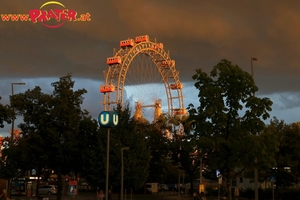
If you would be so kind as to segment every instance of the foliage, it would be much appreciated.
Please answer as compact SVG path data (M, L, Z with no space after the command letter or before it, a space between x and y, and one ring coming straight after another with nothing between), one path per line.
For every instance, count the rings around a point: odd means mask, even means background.
M148 132L150 127L144 124L140 124L131 117L131 113L128 105L122 108L118 105L117 111L119 115L119 124L116 128L112 130L112 144L116 147L112 149L112 154L116 156L111 160L115 162L115 167L110 175L112 177L111 181L115 179L119 184L121 179L119 179L121 171L120 169L121 151L121 147L127 147L131 148L127 151L124 151L124 185L131 189L139 189L145 182L149 174L150 152L147 146L146 139L146 135Z
M259 98L254 95L258 89L254 83L253 77L236 65L232 65L230 61L223 60L215 66L209 76L200 69L196 70L196 74L192 77L196 81L195 86L199 91L198 95L200 105L196 108L192 105L188 106L191 117L195 124L194 134L198 137L213 143L213 148L208 153L209 163L211 168L219 169L222 175L226 178L228 190L228 198L231 198L231 190L232 178L249 168L255 165L254 160L257 159L257 168L261 163L265 165L272 166L275 162L271 154L277 150L274 145L266 145L266 138L273 139L260 133L264 130L265 126L263 121L269 117L268 111L271 111L272 101L267 98ZM199 144L198 148L202 148ZM272 144L276 142L270 142Z
M6 122L10 123L11 121L12 113L10 109L8 108L11 108L7 105L2 105L0 102L0 128L3 128L4 126L4 122ZM1 101L1 96L0 99Z
M106 148L101 138L101 136L106 134L104 132L100 132L100 128L96 120L89 116L85 116L81 121L79 125L79 132L78 139L80 142L78 143L79 151L76 157L77 159L77 163L78 169L75 171L80 173L80 176L85 178L88 182L90 186L95 187L99 186L99 180L103 181L103 177L98 174L103 173L103 168L105 165L105 159L103 154L105 153L104 149Z
M41 88L37 86L32 90L29 90L24 93L11 96L11 104L18 114L22 115L24 122L19 125L22 131L20 140L15 139L10 145L10 148L3 152L5 160L1 161L7 163L6 167L10 167L12 161L16 160L18 168L24 171L36 167L39 176L43 169L54 169L58 177L58 197L60 197L62 186L62 179L61 175L66 173L73 169L78 162L76 156L79 153L78 144L79 124L82 119L88 113L81 110L80 106L83 101L82 95L87 91L84 89L73 91L74 83L70 74L60 78L60 80L51 84L54 88L53 94L45 94L41 92ZM21 159L12 154L15 148L17 152L23 151ZM15 170L17 167L13 166Z
M7 152L11 155L2 159L2 160L0 163L0 177L6 179L7 179L13 176L17 176L18 172L16 165L17 165L17 160L15 159L9 159L14 155L18 155L18 151L17 153L16 150L12 150L11 152ZM3 128L4 126L4 122L12 123L11 122L12 118L13 120L14 114L12 110L11 110L9 105L2 105L0 102L0 128ZM6 155L5 152L6 151L5 148L8 148L8 142L11 140L8 137L3 140L1 145L3 145L4 149L3 151L2 149L2 155ZM1 101L1 96L0 99Z
M185 128L185 134L177 134L178 130L175 131L171 140L170 141L170 147L171 157L174 163L178 168L178 170L185 172L187 180L191 185L190 189L194 189L194 185L195 179L199 179L200 165L206 166L206 154L208 150L207 147L211 145L210 141L206 140L203 138L199 138L195 135L190 132L187 132L188 128ZM187 127L188 122L183 122L183 127Z
M149 176L147 180L147 181L151 183L152 182L164 183L169 178L168 175L169 170L172 169L172 164L169 158L169 152L168 139L164 136L162 131L159 125L158 124L154 124L146 125L139 124L139 126L142 126L147 127L148 132L145 132L146 136L147 147L151 154L151 159L149 169Z
M276 177L276 185L277 189L280 187L286 188L299 183L300 169L300 146L298 141L300 140L300 128L299 123L287 124L282 120L280 122L276 117L271 121L266 130L274 135L277 139L279 143L279 150L276 155L275 158L277 162L277 166L273 166L273 170L271 170L269 174Z
M55 171L58 176L59 191L58 196L60 199L60 192L63 174L80 174L81 177L85 177L89 184L94 188L98 186L104 188L106 173L106 165L107 129L99 127L97 121L89 116L88 113L80 108L83 101L82 95L87 91L84 89L73 91L74 83L70 74L51 84L54 88L53 94L46 94L42 92L41 88L37 86L33 89L13 96L11 99L11 104L15 109L16 113L23 116L23 122L19 126L22 131L20 138L15 138L13 142L7 141L3 154L1 165L0 176L5 177L14 177L23 176L26 171L36 168L38 176L43 175L46 180L49 176L42 172L50 169ZM159 147L160 152L167 151L166 148L165 138L161 137L159 129L153 124L146 124L133 120L128 105L125 109L119 106L116 109L119 115L119 126L110 130L110 167L109 182L110 186L116 188L120 187L121 171L121 148L129 146L130 150L124 152L124 178L126 186L132 189L137 189L143 186L149 175L150 159L153 154L152 165L161 171L161 167L164 163L165 159L156 151ZM151 139L153 143L149 142L150 146L146 144ZM156 170L152 170L154 175Z
M184 175L186 181L192 184L190 188L193 188L193 183L195 178L198 177L197 172L199 172L199 167L201 155L197 151L197 147L195 143L195 139L191 133L193 121L189 121L189 115L176 115L171 117L161 116L156 124L160 130L159 137L164 138L160 140L164 142L163 143L156 141L152 143L157 146L159 143L162 148L166 148L162 153L159 149L156 154L160 154L160 159L163 159L165 161L162 166L164 170L162 172L162 181L169 183L177 183L179 174ZM156 180L160 180L158 176Z
M131 113L128 106L123 109L119 106L116 109L119 116L119 123L117 127L108 129L100 127L100 131L95 139L97 142L93 143L94 147L86 151L84 160L86 167L84 171L84 175L90 184L94 187L99 187L103 189L105 188L106 174L106 160L108 133L110 134L109 141L109 186L115 189L120 188L121 176L121 147L129 147L130 149L123 152L124 162L124 185L129 188L134 189L140 188L147 179L149 172L150 152L147 148L146 140L145 139L146 133L149 127L139 124L130 117Z

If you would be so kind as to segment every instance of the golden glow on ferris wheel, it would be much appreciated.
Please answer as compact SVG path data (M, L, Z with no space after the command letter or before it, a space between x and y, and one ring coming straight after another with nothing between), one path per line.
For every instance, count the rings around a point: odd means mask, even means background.
M169 54L164 49L163 43L158 43L155 41L151 41L148 35L136 36L135 39L120 40L120 49L114 51L114 55L106 60L108 68L104 73L105 77L105 83L100 88L100 92L104 94L103 101L102 103L104 110L111 110L119 104L122 106L129 101L134 102L134 119L143 119L145 112L148 108L152 108L152 118L154 122L162 113L166 113L168 116L179 115L185 115L186 111L184 107L184 98L182 94L183 85L179 79L179 72L175 67L175 61L171 59Z

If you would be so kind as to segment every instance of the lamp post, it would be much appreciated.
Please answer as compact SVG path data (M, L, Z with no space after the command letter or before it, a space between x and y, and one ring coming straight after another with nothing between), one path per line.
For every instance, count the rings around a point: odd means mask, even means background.
M257 61L258 59L255 57L251 57L251 74L254 79L254 73L253 70L254 72L253 67L253 61Z
M110 128L108 128L107 133L107 149L106 164L106 184L105 195L106 193L105 198L105 200L108 200L108 192L109 184L108 186L109 182L109 153L110 137Z
M254 168L254 179L255 195L255 200L258 200L258 173L256 165ZM254 81L253 62L253 61L257 61L258 59L255 57L251 57L251 74ZM257 159L255 159L255 164L257 163ZM255 92L253 95L255 96Z
M24 85L27 83L21 82L17 82L15 83L11 83L11 84L12 98L14 94L14 85ZM14 132L14 116L12 120L11 135L11 144L13 144ZM9 199L11 196L11 189L12 179L9 179L8 192L7 190L8 194Z
M107 133L107 149L106 168L106 180L105 199L108 200L108 193L109 167L109 156L110 132L110 128L116 127L117 126L119 122L119 118L117 112L111 111L103 111L99 114L98 118L98 122L100 126L100 127L107 128L108 128Z
M202 176L202 167L203 169L202 160L202 155L201 153L200 164L200 171L199 184L199 195L201 192L202 178L203 174Z
M11 83L12 95L13 97L14 93L14 85L25 85L25 83L24 82L20 82L18 83ZM14 132L14 117L12 120L11 136L11 142L13 142Z
M123 182L124 172L124 165L123 156L123 152L124 150L128 150L131 148L127 147L122 147L121 150L121 191L120 196L121 194L121 200L123 200L123 183L124 181Z

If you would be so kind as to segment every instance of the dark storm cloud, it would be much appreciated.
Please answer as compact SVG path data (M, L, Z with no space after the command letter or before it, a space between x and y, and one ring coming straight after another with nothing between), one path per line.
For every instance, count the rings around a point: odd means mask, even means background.
M97 72L106 69L105 58L113 55L113 48L118 48L119 40L143 34L149 34L151 38L164 43L166 49L170 51L171 57L177 61L177 67L181 73L182 80L190 81L195 68L203 68L209 70L223 58L231 60L248 71L251 56L259 57L259 61L254 66L260 69L257 73L268 73L268 77L274 77L278 74L292 75L299 74L298 59L299 55L298 51L299 47L298 36L300 32L299 25L300 25L297 1L290 1L283 3L276 3L268 1L253 1L249 2L234 1L230 3L222 1L169 1L138 1L133 0L119 1L101 1L91 0L87 2L66 0L61 2L67 7L82 13L91 12L92 22L70 22L58 29L48 29L39 24L34 24L30 22L1 22L0 26L1 34L1 76L14 76L18 74L24 76L59 76L68 72L72 72L77 75L88 78L98 79ZM0 13L26 13L29 9L37 8L43 3L29 0L25 4L19 0L6 1L0 9ZM257 75L258 84L264 81ZM275 92L277 87L272 87Z
M98 86L103 83L103 71L107 69L106 58L114 55L114 49L119 50L119 41L141 35L148 34L152 40L164 43L165 50L170 52L170 57L176 61L176 67L180 72L180 78L185 84L185 104L190 103L197 95L197 91L193 90L192 76L199 67L209 73L216 64L222 59L228 59L250 73L251 69L250 57L257 57L258 61L253 62L255 81L259 88L258 96L272 96L277 101L276 108L288 108L292 106L299 108L298 104L282 98L275 98L275 94L282 92L288 93L290 97L298 99L300 67L300 39L300 15L299 10L300 2L296 0L282 1L276 1L269 0L263 1L217 0L213 1L195 0L155 0L149 1L143 0L107 1L91 0L87 1L77 0L60 0L67 8L75 10L80 14L90 12L92 21L88 22L66 22L62 27L55 29L46 28L41 23L23 22L0 22L0 94L4 100L10 92L10 84L5 84L11 80L31 79L41 85L48 85L48 82L42 82L43 78L56 77L55 81L70 72L75 78L89 80L80 82L83 86L91 89L91 96L93 96L93 92L98 95ZM17 13L24 14L33 9L37 9L47 1L21 0L1 1L0 14ZM97 82L97 91L91 88ZM95 101L87 95L86 100Z
M298 59L299 55L298 51L299 47L298 36L300 32L299 28L300 23L298 9L300 5L296 0L282 3L276 3L269 1L253 1L249 2L234 1L230 3L222 1L167 1L138 1L133 0L121 1L101 1L91 0L87 2L66 0L61 2L67 7L82 13L89 12L92 16L92 22L70 22L58 29L49 29L39 24L34 24L30 22L0 22L1 38L1 75L46 76L61 75L69 71L87 78L99 78L95 75L98 70L102 71L106 68L105 57L113 55L113 48L118 48L119 40L143 34L149 34L151 38L164 43L166 49L170 51L172 58L176 59L178 68L184 81L191 81L191 76L196 68L203 68L209 70L222 58L231 60L246 70L249 68L251 55L259 58L259 62L255 63L255 67L259 68L256 73L268 73L268 77L273 77L277 74L294 75L299 75ZM4 3L0 9L0 13L26 13L29 9L37 8L42 4L35 1L29 0L25 4L19 0L11 0ZM257 79L258 83L262 83L263 79ZM277 87L273 87L275 92Z

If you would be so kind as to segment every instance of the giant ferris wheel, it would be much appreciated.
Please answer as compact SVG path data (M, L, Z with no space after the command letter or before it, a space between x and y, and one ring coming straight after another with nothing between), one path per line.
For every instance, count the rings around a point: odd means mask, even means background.
M145 112L152 112L153 122L163 113L167 113L169 117L176 115L185 115L186 111L184 107L184 98L182 92L183 86L179 78L179 72L175 67L175 61L171 59L169 53L166 52L162 43L158 43L155 41L151 41L148 35L134 37L135 39L120 40L120 49L114 51L112 57L107 58L108 69L104 72L105 80L105 84L100 87L100 92L104 94L103 99L103 109L107 111L114 109L117 105L121 105L123 107L126 102L134 102L135 106L134 118L138 119L142 119ZM146 110L153 110L151 111L144 111Z

